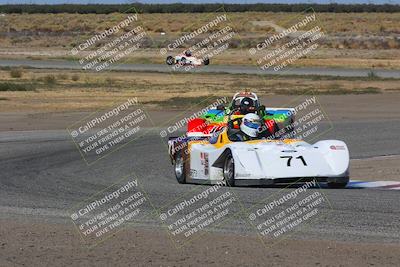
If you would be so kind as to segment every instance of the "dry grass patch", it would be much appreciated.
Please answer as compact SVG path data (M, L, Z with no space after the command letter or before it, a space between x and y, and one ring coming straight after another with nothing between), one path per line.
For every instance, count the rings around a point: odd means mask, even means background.
M20 111L24 110L37 111L66 111L89 110L105 107L113 102L135 96L139 98L140 102L152 109L161 109L175 108L181 105L186 106L191 103L193 104L212 95L216 97L223 96L231 97L235 92L247 89L263 95L274 94L302 94L312 92L319 94L343 94L382 93L399 90L399 80L394 79L366 78L315 77L287 76L268 76L246 75L216 74L179 74L157 73L113 72L96 73L92 72L64 71L42 70L28 69L25 73L24 78L17 81L12 81L7 70L0 71L0 83L7 83L13 85L35 83L35 91L7 90L0 93L0 97L4 99L0 107L0 111ZM50 85L46 82L47 77L56 77L55 82ZM67 75L69 79L59 79L61 74ZM70 78L75 75L80 78L76 81Z

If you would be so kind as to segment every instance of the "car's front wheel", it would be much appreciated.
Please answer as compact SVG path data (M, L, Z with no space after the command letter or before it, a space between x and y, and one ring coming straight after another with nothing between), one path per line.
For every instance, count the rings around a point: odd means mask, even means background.
M228 186L234 186L235 184L235 168L234 159L231 153L232 152L229 152L225 159L224 164L223 171L223 175L224 179Z
M175 60L174 59L172 56L168 56L166 60L166 63L169 65L173 65Z
M342 177L340 178L336 178L332 180L328 180L327 183L328 188L337 189L342 189L346 187L349 181L349 177Z
M183 157L181 152L178 152L175 158L174 165L174 170L176 178L178 182L178 183L182 184L186 183L185 166Z
M328 182L327 184L328 188L335 189L343 189L347 186L347 182Z

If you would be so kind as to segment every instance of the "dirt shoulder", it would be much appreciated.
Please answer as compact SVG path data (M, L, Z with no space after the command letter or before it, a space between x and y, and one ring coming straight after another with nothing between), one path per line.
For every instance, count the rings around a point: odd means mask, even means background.
M128 227L103 243L92 248L87 248L82 244L78 234L72 225L41 223L26 223L12 220L2 219L0 223L0 231L2 239L0 246L0 266L65 266L69 265L80 266L196 266L296 266L394 266L400 264L400 245L394 244L360 243L311 240L287 240L268 248L262 245L258 238L253 236L238 236L229 234L213 233L208 233L181 249L176 248L165 232Z

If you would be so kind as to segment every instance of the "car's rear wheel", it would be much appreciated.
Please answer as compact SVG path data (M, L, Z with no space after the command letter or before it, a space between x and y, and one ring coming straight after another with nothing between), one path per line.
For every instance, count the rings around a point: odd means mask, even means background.
M235 168L234 159L231 153L232 152L229 152L225 159L224 164L223 171L223 175L224 179L228 186L234 186L235 184Z
M291 119L289 125L286 126L287 131L286 131L289 136L292 136L289 138L294 138L294 132L295 130L294 125L294 121L295 120Z
M274 119L273 122L273 126L272 133L270 130L271 136L274 136L275 138L276 139L277 139L276 136L275 136L279 131L280 130L278 125Z
M175 158L174 165L174 170L176 178L178 182L178 183L182 184L186 183L185 166L184 160L181 152L178 152Z
M209 65L210 62L209 58L205 58L204 61L204 65Z
M168 56L166 60L166 62L169 66L170 65L174 64L174 60L175 61L173 57L172 56Z
M185 59L187 58L183 57L180 59L180 64L185 65L187 60Z

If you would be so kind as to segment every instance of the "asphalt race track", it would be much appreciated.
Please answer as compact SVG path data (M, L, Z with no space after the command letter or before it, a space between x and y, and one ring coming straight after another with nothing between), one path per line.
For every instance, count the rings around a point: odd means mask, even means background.
M191 190L206 188L206 186L194 185L179 185L175 179L165 145L159 136L159 129L149 129L147 134L92 165L88 166L82 159L66 130L55 130L8 132L0 132L0 160L1 164L0 181L0 218L18 217L29 222L35 216L43 220L71 224L70 211L73 206L117 181L123 176L134 173L147 192L150 200L156 208ZM294 235L298 238L310 238L347 241L398 242L400 235L400 204L400 196L397 191L370 189L322 189L333 208L310 227L303 228ZM323 139L333 138L346 140L351 152L351 159L388 155L400 155L400 148L397 144L400 124L382 121L353 123L345 122L335 122L335 129L324 135ZM283 188L252 188L244 187L231 189L226 187L221 190L233 190L245 207L255 204L255 200L274 193ZM222 225L217 231L240 233L252 232L238 215L231 223ZM146 217L137 223L150 228L160 228L160 219L150 210L145 210ZM371 129L381 129L386 127L377 139L377 132Z
M367 77L371 69L337 68L312 68L308 67L300 68L289 68L277 72L273 70L262 70L258 67L254 66L239 66L217 65L210 65L204 67L191 69L188 71L193 71L201 73L219 73L242 74L256 74L260 75L264 74L299 75L313 75L330 76L353 77ZM0 62L0 66L5 67L9 66L10 67L22 66L34 68L51 69L83 69L76 61L56 60L8 60L2 59ZM171 72L175 71L186 72L185 68L172 69L172 67L167 65L151 64L124 64L113 65L109 70L130 71L157 72ZM374 70L375 75L384 78L400 78L400 72L396 70L379 69L378 68Z

